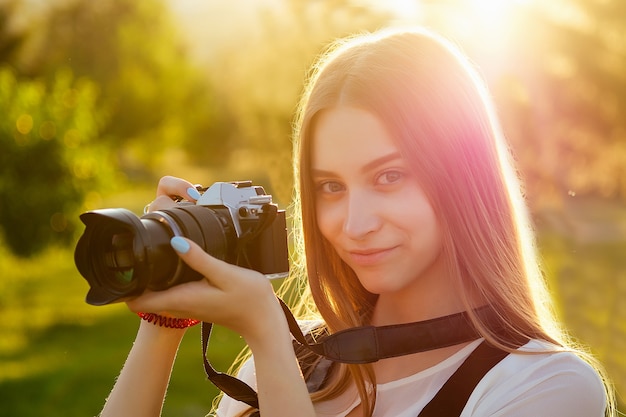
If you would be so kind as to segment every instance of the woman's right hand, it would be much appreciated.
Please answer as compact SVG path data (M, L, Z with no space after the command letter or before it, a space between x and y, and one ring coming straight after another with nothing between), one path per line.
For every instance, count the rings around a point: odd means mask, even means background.
M148 291L126 303L132 311L147 311L183 318L191 318L225 326L242 335L251 346L256 342L267 340L267 335L283 322L286 327L286 320L268 279L258 272L221 261L208 254L193 241L180 237L174 237L171 244L185 263L200 273L205 279L180 284L163 291Z

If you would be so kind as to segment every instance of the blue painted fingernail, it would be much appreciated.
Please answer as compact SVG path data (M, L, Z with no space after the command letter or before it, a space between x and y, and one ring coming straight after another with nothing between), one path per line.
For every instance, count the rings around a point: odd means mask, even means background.
M171 245L173 249L182 254L186 254L190 249L190 246L188 242L183 238L179 236L174 236L170 241Z
M195 200L198 200L201 196L197 189L192 187L187 188L187 192L188 196Z

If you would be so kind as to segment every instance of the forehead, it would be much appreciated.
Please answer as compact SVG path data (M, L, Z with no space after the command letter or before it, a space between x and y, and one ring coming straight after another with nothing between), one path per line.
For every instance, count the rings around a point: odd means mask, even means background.
M398 154L398 147L381 120L368 111L353 107L339 106L320 112L316 117L313 129L311 149L313 169L322 170L334 170L345 168L364 166L370 162L390 154Z

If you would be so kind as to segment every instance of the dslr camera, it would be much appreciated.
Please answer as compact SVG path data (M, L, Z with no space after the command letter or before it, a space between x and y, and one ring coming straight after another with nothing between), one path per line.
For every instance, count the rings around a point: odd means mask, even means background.
M76 246L75 261L78 270L90 285L86 300L90 305L105 305L138 295L147 289L155 291L163 290L179 284L202 279L201 274L188 267L178 256L170 246L170 239L175 236L187 237L197 243L209 254L224 261L261 272L270 278L286 277L289 270L289 260L285 212L272 203L272 196L266 194L262 186L253 186L251 181L218 182L205 189L198 189L202 194L196 203L180 202L173 208L151 212L139 217L130 211L122 208L113 208L90 211L79 215L86 227Z

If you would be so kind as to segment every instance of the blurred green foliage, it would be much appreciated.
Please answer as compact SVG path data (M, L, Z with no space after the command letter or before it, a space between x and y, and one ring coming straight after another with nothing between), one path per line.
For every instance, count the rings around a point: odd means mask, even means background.
M20 257L37 253L51 243L72 242L76 236L78 211L98 203L103 193L122 189L126 177L135 181L153 178L152 170L161 163L170 147L185 147L185 137L211 136L218 105L211 103L208 84L200 80L199 75L186 57L162 3L109 0L100 2L56 2L48 6L44 21L33 20L32 25L16 29L11 21L27 11L25 2L13 1L0 4L0 39L7 39L0 43L0 113L4 116L0 122L0 230L7 245ZM223 159L217 150L206 162L219 164Z
M0 227L4 233L6 243L16 255L27 256L41 250L53 242L72 242L76 226L73 218L85 195L92 189L105 189L105 182L114 179L111 161L111 147L99 141L99 122L95 104L98 90L94 83L85 79L76 80L69 68L56 71L50 85L39 79L26 79L19 77L8 67L0 68L0 113L4 116L0 121L0 193Z
M212 97L207 86L191 64L163 2L116 0L106 0L98 2L66 1L51 2L44 21L35 27L24 29L23 49L11 62L21 73L31 77L40 76L47 77L60 67L70 66L77 76L88 78L98 85L100 92L97 100L99 112L105 115L99 136L108 146L126 148L130 146L162 148L172 144L179 146L178 140L184 137L184 133L192 133L198 120L187 120L188 113L200 110L208 111L207 101ZM147 149L136 155L142 165L158 162L159 151L154 152ZM127 161L121 160L117 162L123 169L140 169L136 166L126 166Z

